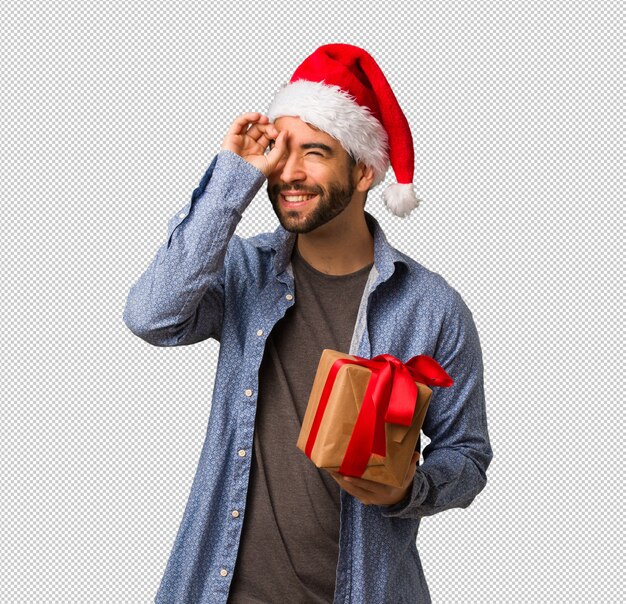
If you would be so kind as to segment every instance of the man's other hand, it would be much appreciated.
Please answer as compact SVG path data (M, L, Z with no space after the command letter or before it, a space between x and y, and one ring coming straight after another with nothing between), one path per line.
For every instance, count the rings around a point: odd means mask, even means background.
M412 457L411 462L404 483L402 487L396 487L379 483L361 478L344 476L336 471L329 471L338 484L350 494L361 501L364 505L392 505L401 501L408 495L411 490L418 460L420 455L419 451L415 451Z
M269 122L269 117L257 112L241 114L233 123L229 129L223 141L221 149L232 151L253 165L267 177L275 168L284 153L286 148L285 141L286 135L285 131L278 132L274 125ZM271 140L276 141L273 147L266 156L265 152Z

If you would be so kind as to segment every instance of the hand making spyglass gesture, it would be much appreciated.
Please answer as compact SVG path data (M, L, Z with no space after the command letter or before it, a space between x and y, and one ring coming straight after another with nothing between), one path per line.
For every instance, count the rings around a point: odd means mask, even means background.
M259 170L267 177L275 169L286 150L286 130L279 133L274 125L270 123L267 116L257 112L251 112L240 115L231 125L223 141L221 149L232 151L250 163ZM275 141L274 145L266 156L265 152L271 140Z

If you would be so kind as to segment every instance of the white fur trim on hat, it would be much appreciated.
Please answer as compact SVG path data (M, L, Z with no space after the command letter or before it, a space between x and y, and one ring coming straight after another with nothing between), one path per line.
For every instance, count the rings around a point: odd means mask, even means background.
M313 125L339 141L345 150L351 154L357 162L361 161L374 169L373 187L382 182L389 166L388 143L388 134L382 125L367 107L359 105L353 97L337 86L304 80L298 80L292 83L284 84L276 94L266 114L272 122L282 116L293 116Z

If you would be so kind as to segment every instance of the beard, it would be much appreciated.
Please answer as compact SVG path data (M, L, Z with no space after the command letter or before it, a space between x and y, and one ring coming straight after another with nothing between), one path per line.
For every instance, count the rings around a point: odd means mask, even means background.
M356 187L353 183L351 178L346 185L337 184L329 186L328 191L321 187L313 189L305 189L297 185L292 185L281 189L280 185L267 186L267 193L275 213L284 229L293 233L308 233L331 220L343 211L350 203ZM305 215L304 211L286 209L279 203L279 195L282 190L287 191L300 191L304 194L314 194L319 195L317 205Z

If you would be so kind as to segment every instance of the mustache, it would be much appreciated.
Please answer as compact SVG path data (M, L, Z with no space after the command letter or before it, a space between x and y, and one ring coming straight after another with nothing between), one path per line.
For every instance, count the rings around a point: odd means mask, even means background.
M268 189L275 195L287 191L295 191L307 194L322 194L323 191L319 189L315 190L308 189L300 185L293 185L285 186L275 185Z

